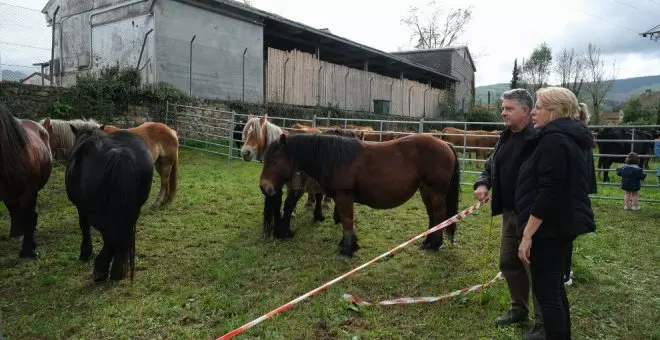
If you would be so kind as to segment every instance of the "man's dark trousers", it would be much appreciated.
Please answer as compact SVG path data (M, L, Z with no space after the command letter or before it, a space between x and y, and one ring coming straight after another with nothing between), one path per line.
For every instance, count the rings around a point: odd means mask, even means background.
M530 285L531 278L528 265L523 263L518 256L518 250L520 242L517 231L517 216L514 211L503 210L503 222L501 235L500 258L500 269L506 280L512 301L512 309L522 312L525 316L529 314L529 302L531 283ZM539 324L543 324L540 306L532 293L535 318L535 322Z

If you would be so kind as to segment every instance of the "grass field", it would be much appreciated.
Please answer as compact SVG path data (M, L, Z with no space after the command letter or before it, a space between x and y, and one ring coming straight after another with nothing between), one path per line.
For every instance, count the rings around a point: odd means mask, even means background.
M17 260L18 244L8 238L8 212L2 207L0 212L0 308L0 326L7 339L100 338L127 339L178 338L205 339L217 337L363 263L426 229L427 218L419 196L397 209L376 211L363 206L356 206L356 225L361 248L353 259L345 263L336 259L340 228L334 225L329 211L325 222L312 224L311 212L300 203L292 226L297 235L289 242L261 239L262 197L258 187L259 164L234 161L229 167L224 157L182 148L179 191L173 205L162 211L150 207L158 191L158 176L138 224L136 281L95 285L91 279L92 263L78 261L80 235L75 209L67 200L63 183L63 166L58 166L39 198L39 224L37 232L40 259L20 265ZM457 244L428 255L420 251L417 243L397 253L393 257L368 267L316 296L260 324L237 338L251 339L519 339L524 331L516 327L495 328L492 321L509 307L509 298L503 281L485 290L482 304L477 293L430 304L354 308L340 299L345 292L373 301L397 297L439 295L481 282L490 209L488 204L458 225ZM568 288L572 309L573 332L576 339L660 339L659 289L660 237L660 204L643 204L640 211L623 211L621 202L594 201L598 232L578 238L574 250L574 285ZM493 219L492 245L488 254L487 280L496 275L500 216ZM475 203L469 187L463 187L461 210ZM93 231L95 251L100 250L100 237ZM656 183L651 175L646 183Z

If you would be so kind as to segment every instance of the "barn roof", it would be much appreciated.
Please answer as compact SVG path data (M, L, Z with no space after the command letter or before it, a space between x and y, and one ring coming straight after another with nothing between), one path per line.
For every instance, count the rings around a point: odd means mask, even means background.
M296 49L310 53L315 53L318 46L320 52L320 59L326 61L359 69L364 69L364 63L368 60L368 70L372 72L395 78L399 78L402 71L405 78L425 83L430 83L435 87L443 87L460 80L428 66L423 65L399 56L370 47L333 34L327 29L317 29L272 13L268 12L231 0L174 0L186 3L193 4L228 15L234 15L241 19L250 20L264 26L264 42L266 46L286 50Z

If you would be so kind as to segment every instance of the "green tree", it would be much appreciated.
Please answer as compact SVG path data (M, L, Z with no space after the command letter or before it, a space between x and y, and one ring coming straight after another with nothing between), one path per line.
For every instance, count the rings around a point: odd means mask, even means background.
M510 89L515 89L519 87L520 73L520 69L518 66L517 61L517 57L514 61L514 64L512 74L512 79L510 85Z
M544 42L535 48L526 62L523 62L522 69L522 82L527 89L532 93L534 93L539 89L547 85L552 65L552 52L550 47Z

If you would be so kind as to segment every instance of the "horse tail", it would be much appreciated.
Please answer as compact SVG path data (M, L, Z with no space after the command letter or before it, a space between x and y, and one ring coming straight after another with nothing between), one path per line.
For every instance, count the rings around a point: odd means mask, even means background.
M460 196L460 163L456 152L454 148L450 144L450 148L455 158L453 171L449 189L445 200L446 204L447 217L452 217L458 213L458 208ZM454 223L447 227L447 231L453 244L454 240L454 236L456 231L456 224Z
M167 197L167 202L171 202L173 200L177 190L178 165L178 151L177 149L172 165L169 177L169 197Z
M19 121L15 119L4 105L0 104L0 136L2 136L3 143L0 146L0 176L9 183L15 184L19 186L27 181L29 161L26 150L28 142L28 138L26 133L20 125Z
M105 183L106 185L104 189L107 195L108 214L112 224L116 231L115 237L121 250L120 257L124 260L122 264L122 271L129 274L133 281L135 265L135 255L136 223L139 216L140 210L138 206L138 193L140 172L136 165L136 161L134 157L127 157L125 150L113 150L106 165L104 178L108 179Z

